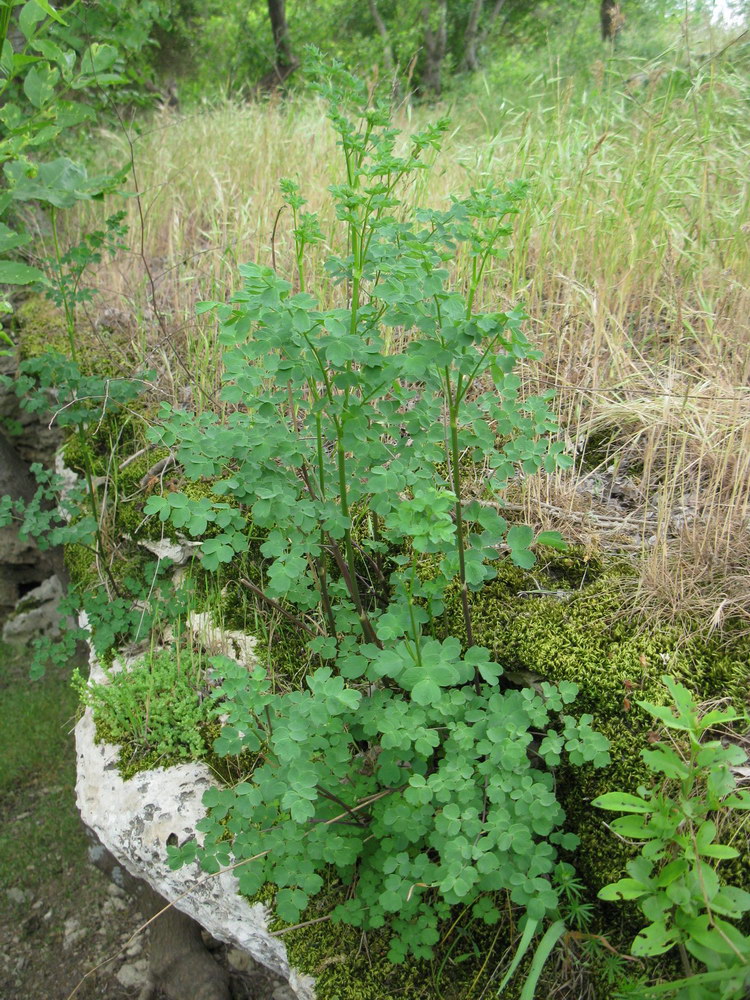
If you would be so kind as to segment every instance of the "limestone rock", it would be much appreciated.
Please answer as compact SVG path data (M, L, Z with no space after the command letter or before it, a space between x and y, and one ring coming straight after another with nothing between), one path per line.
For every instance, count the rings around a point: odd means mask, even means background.
M13 523L0 528L0 620L13 609L25 589L57 571L58 565L62 566L62 557L55 559L53 552L40 552L32 541L20 539L17 525ZM10 496L13 500L22 499L28 501L34 496L36 485L25 463L12 443L0 431L0 496Z
M167 864L167 843L183 843L194 835L198 820L205 816L202 794L216 783L207 765L198 762L144 771L125 781L117 771L118 746L96 743L92 712L88 708L76 727L77 771L76 797L84 823L91 828L114 857L134 877L143 879L158 893L195 920L215 938L249 953L258 963L289 982L291 1000L314 1000L313 981L290 968L283 942L268 932L268 911L262 904L250 904L237 893L237 878L229 871L206 877L197 864L172 871ZM94 659L90 679L101 683L105 675Z
M55 402L53 394L49 393L50 411L31 413L22 408L20 399L16 394L12 383L4 384L0 380L0 419L7 426L14 426L18 432L14 440L14 448L21 460L28 465L37 462L48 467L52 465L55 452L63 443L63 432L52 418L54 412ZM12 353L0 358L0 375L8 376L12 381L18 373L18 360Z
M202 542L183 539L175 542L165 538L158 540L140 540L138 544L149 551L160 560L168 559L176 566L182 566L195 556L196 551L200 546Z
M26 594L16 605L15 610L5 623L2 632L2 639L10 645L26 646L33 639L43 636L56 636L60 634L61 619L59 611L59 603L63 595L63 588L57 576L52 576Z

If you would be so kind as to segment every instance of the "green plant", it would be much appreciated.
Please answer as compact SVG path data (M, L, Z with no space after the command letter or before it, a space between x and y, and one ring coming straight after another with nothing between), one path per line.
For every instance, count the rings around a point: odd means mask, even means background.
M673 994L680 1000L732 1000L745 996L750 979L750 938L729 921L738 920L750 910L750 891L723 883L715 863L739 856L736 848L717 842L718 824L732 810L750 810L750 791L737 788L733 767L745 763L747 754L736 744L706 737L712 729L747 719L732 709L713 709L701 714L688 689L665 675L662 679L674 701L674 709L643 701L638 704L670 732L671 746L659 740L641 753L649 769L664 782L660 787L639 788L637 795L613 791L595 798L593 806L626 814L611 823L612 831L619 836L642 844L640 856L626 865L628 876L603 888L598 895L604 900L636 900L648 924L636 935L631 949L635 956L652 957L678 949L686 977L678 981L644 988L643 995ZM706 969L696 973L694 960Z
M120 745L119 768L126 777L145 767L164 766L184 760L199 758L207 753L206 735L211 718L211 704L207 697L207 675L201 661L189 650L176 646L168 650L154 651L119 671L107 671L107 684L89 684L76 672L73 681L83 703L92 708L98 740Z
M263 586L252 585L258 599L293 620L322 665L309 674L304 690L289 690L284 678L217 659L222 682L214 695L226 724L215 748L220 754L256 754L258 765L239 786L207 792L203 848L194 843L169 851L174 866L199 855L206 870L253 858L238 870L241 889L252 895L268 880L278 885L277 912L286 921L296 921L330 865L351 889L332 917L367 929L390 924L390 959L430 955L451 904L466 903L487 923L499 919L492 893L503 890L526 911L531 937L559 900L551 879L558 844L573 849L577 838L565 833L550 770L566 750L572 763L607 763L606 740L591 730L589 716L577 721L564 712L578 690L572 683L517 691L501 683L502 667L473 642L469 594L493 578L504 546L518 565L532 566L534 541L563 546L559 535L505 522L493 503L512 477L566 464L544 397L520 398L516 361L536 357L520 328L523 311L479 313L475 304L484 274L507 256L500 244L524 191L519 184L504 195L487 186L443 210L407 210L396 193L440 144L446 121L413 136L402 152L386 106L370 106L363 86L340 68L317 67L347 170L343 182L331 188L350 252L328 257L324 271L339 289L342 305L324 310L307 290L307 248L321 240L321 231L292 180L282 186L293 217L297 290L266 266L243 266L244 287L227 306L209 302L221 315L227 415L190 415L164 408L158 440L175 449L188 479L209 478L222 503L175 493L150 496L145 511L199 537L210 521L222 529L201 544L204 568L227 564L248 547L248 520L263 533ZM446 590L459 579L464 639L434 637ZM484 469L481 495L492 502L467 501L463 476ZM450 286L448 262L460 253L467 270Z
M86 168L63 155L47 161L40 160L46 151L59 146L61 135L95 118L93 107L83 101L70 99L122 83L124 78L115 69L119 51L113 44L94 42L90 44L68 25L66 17L77 4L60 11L45 0L5 0L0 7L0 95L3 105L0 115L0 161L4 174L4 189L0 201L0 218L17 215L17 205L34 201L54 210L69 208L78 201L99 198L122 183L123 173L89 179ZM0 261L0 281L6 284L46 283L45 271L13 258ZM0 252L3 256L29 244L31 235L11 229L4 221L0 223ZM14 9L18 7L17 28L22 43L16 52L8 37ZM56 39L50 36L55 24L67 34Z
M83 166L62 155L47 161L41 159L51 148L59 149L61 135L96 117L90 104L68 98L105 94L105 89L122 83L118 48L108 42L88 42L82 22L75 17L77 2L59 10L45 0L5 0L0 6L0 161L4 176L0 216L17 225L20 206L32 202L49 210L54 254L44 270L13 258L0 260L0 283L20 285L39 284L64 312L68 358L50 350L21 362L13 387L27 410L42 413L54 408L52 419L76 433L87 487L73 487L45 470L35 469L40 486L32 501L0 497L0 526L13 521L20 523L22 537L34 537L42 548L63 543L93 547L98 571L107 583L109 597L122 597L110 568L107 549L103 539L91 436L112 409L127 407L142 389L143 378L121 379L83 373L77 344L76 306L92 297L82 280L87 268L100 261L104 252L118 250L124 231L121 213L107 219L104 227L63 251L59 235L58 212L83 200L98 199L120 186L127 170L91 179ZM31 235L13 230L0 221L0 256L15 252L30 243ZM47 640L38 644L32 673L40 674L52 648ZM67 658L80 632L76 628L64 635L58 658ZM17 30L17 52L8 37L12 27ZM124 24L120 40L128 44L128 30ZM2 302L0 312L12 311L9 303ZM0 342L10 342L6 334L0 334ZM137 34L129 38L137 48ZM55 36L55 25L64 33Z

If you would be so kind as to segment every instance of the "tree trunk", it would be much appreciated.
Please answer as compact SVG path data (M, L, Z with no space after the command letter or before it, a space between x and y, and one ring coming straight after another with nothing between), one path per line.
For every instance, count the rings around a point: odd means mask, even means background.
M377 0L369 0L369 8L374 23L383 43L383 54L386 71L390 79L391 98L394 103L398 101L400 94L400 86L392 47L388 30L377 6Z
M482 0L474 0L470 14L465 35L465 49L462 68L469 71L476 71L480 69L478 51L488 36L499 13L505 5L506 0L495 0L481 30L479 24L484 4Z
M212 956L203 942L200 926L192 918L172 907L167 908L167 902L144 881L131 875L120 864L89 827L84 827L89 842L88 859L113 882L135 900L148 919L156 918L149 926L149 984L141 993L139 1000L153 1000L157 997L165 997L169 1000L231 1000L229 976L226 971Z
M283 83L299 65L299 61L292 50L285 10L285 0L268 0L268 7L272 30L275 52L275 64L272 70L262 78L258 85L260 90L269 90Z
M425 91L437 96L441 93L442 83L442 66L447 47L447 0L437 0L422 8L422 16L424 24L424 41L425 63L422 78L422 86Z
M486 37L490 30L496 18L505 4L507 0L495 0L495 2L489 16L483 33L482 34L482 40Z
M484 0L473 0L464 37L464 53L462 63L462 69L471 72L475 72L480 68L477 53L479 39L479 21L481 16Z
M606 41L614 42L617 36L624 26L625 20L619 3L615 0L601 0L600 15L602 39Z

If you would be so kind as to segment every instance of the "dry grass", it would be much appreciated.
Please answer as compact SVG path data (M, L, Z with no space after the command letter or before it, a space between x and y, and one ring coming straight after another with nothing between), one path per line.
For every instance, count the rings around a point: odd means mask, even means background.
M739 74L710 62L689 86L674 84L666 72L636 98L611 81L607 90L586 97L558 85L541 94L536 110L521 112L499 107L494 122L485 104L468 100L453 112L457 125L428 180L405 197L437 205L488 176L500 183L523 176L532 185L529 200L517 223L512 256L489 275L480 304L497 308L523 298L531 317L529 334L545 351L545 362L524 373L530 391L555 389L557 412L577 465L571 472L527 483L523 499L531 521L561 528L589 544L641 549L640 602L678 619L698 618L711 628L750 614L750 572L746 558L750 486L750 266L747 225L750 190L746 105L750 84ZM194 318L196 301L226 298L237 283L236 264L248 260L267 262L291 274L291 242L277 187L281 176L296 177L333 246L338 238L326 187L336 179L337 150L322 108L311 102L209 106L184 116L158 114L132 142L144 227L134 198L127 203L133 252L102 268L96 277L106 305L123 307L139 318L144 352L159 362L165 390L178 394L188 372L200 391L215 393L219 376L216 330L209 317ZM105 137L115 161L130 155L125 133ZM141 255L142 250L154 279L158 323ZM325 302L333 294L320 282L316 290Z

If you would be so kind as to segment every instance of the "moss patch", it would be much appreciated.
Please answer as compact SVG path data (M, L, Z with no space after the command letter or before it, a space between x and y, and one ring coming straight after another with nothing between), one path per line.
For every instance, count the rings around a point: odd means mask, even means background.
M80 676L77 682L83 702L93 709L97 741L120 745L118 767L123 777L128 778L143 770L206 757L209 752L211 731L215 726L203 663L195 660L189 651L174 649L146 656L130 668L110 675L108 684L87 686Z
M527 591L550 589L552 575L534 573L534 583L529 586L529 576L512 568L500 570L499 578L471 597L475 644L487 646L506 670L554 682L571 681L579 686L579 696L572 707L574 714L591 713L594 727L610 739L612 763L605 769L560 767L558 774L558 795L568 817L568 825L582 840L574 862L586 882L594 891L620 877L630 853L604 826L605 816L588 805L594 797L612 790L635 792L639 785L653 780L641 757L654 720L636 704L640 699L664 705L668 696L659 678L666 672L687 686L699 701L729 697L739 706L747 705L750 688L750 643L746 638L729 645L668 626L643 630L635 618L626 616L622 586L622 567L603 572L594 582L565 597L533 596ZM441 627L444 634L463 635L463 615L457 591L451 595ZM737 863L741 872L750 869L750 851L746 847Z
M489 926L472 918L470 908L454 907L448 920L440 926L441 938L432 961L411 960L399 966L389 962L387 956L390 933L384 930L369 931L365 934L358 928L325 919L332 909L346 898L347 888L332 875L328 885L314 898L294 929L277 919L272 920L270 930L281 933L292 965L316 979L316 995L322 1000L383 1000L390 997L406 1000L475 1000L484 995L493 974L504 959L511 937L511 929L506 920L495 926ZM268 884L254 900L271 904L277 888ZM522 979L515 985L511 984L503 995L506 1000L515 1000L522 984Z
M32 295L18 307L15 313L15 338L20 361L35 357L50 351L57 352L67 357L71 356L70 343L64 314L55 304L42 295ZM138 362L133 349L132 336L125 328L98 332L88 323L83 323L75 332L76 353L80 361L82 371L86 374L110 375L121 374L123 365Z

